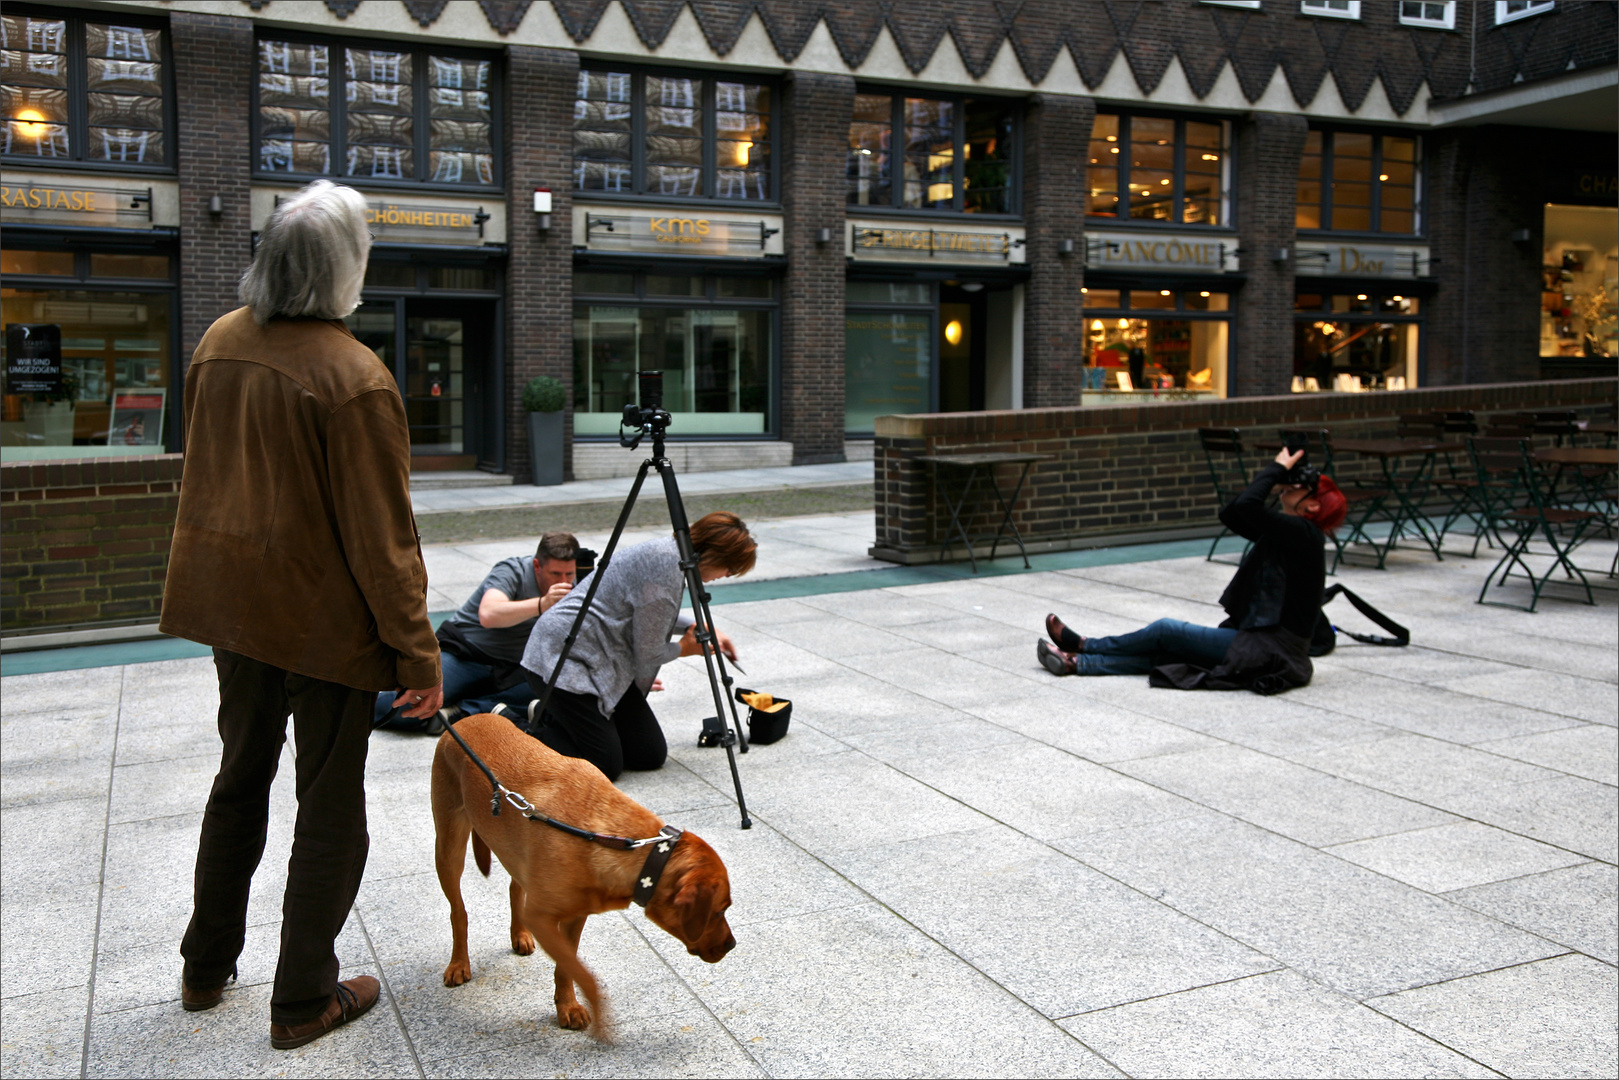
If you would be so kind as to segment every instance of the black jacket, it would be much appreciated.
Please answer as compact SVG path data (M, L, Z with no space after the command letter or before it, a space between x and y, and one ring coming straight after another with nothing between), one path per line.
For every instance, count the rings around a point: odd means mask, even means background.
M1227 528L1254 543L1219 601L1229 617L1220 625L1240 631L1221 663L1211 671L1183 664L1163 665L1150 676L1152 685L1192 689L1249 689L1265 695L1308 684L1314 672L1309 656L1310 639L1318 619L1324 582L1324 533L1312 521L1267 509L1266 498L1286 471L1274 462L1260 471L1247 489L1220 512L1220 519Z

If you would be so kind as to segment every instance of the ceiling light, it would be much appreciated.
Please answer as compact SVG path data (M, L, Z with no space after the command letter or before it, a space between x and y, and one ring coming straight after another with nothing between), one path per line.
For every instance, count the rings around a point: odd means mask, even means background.
M1129 320L1126 318L1119 318L1117 323L1118 329L1128 329L1129 325Z
M1206 291L1202 291L1199 295L1206 298L1210 296L1210 292Z
M1385 182L1389 180L1389 176L1386 174L1382 174L1378 177L1380 181L1385 181Z
M1368 294L1357 294L1356 299L1359 301L1364 301L1368 299Z
M1161 290L1159 295L1167 297L1171 295L1171 292L1168 290Z
M1092 330L1101 331L1104 329L1103 323L1099 318L1093 321L1091 328Z
M961 321L952 319L945 327L944 332L944 336L947 342L953 346L958 345L962 339L963 333L963 329Z

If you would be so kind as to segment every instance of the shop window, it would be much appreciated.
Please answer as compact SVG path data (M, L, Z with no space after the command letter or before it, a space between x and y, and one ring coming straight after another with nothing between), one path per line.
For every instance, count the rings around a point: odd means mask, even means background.
M845 431L847 436L866 437L873 433L877 416L935 411L940 394L934 354L939 342L937 287L929 283L853 281L846 284L845 343Z
M1295 297L1295 329L1294 392L1414 389L1418 385L1421 303L1418 297L1397 293L1299 293Z
M1087 214L1094 217L1199 225L1220 225L1228 221L1228 129L1225 122L1100 113L1095 118L1089 149Z
M765 83L719 79L688 73L622 71L586 69L579 71L575 102L573 134L574 189L593 193L759 201L774 199L772 128L773 87Z
M1208 396L1226 396L1230 328L1228 319L1220 314L1229 311L1229 293L1212 290L1121 290L1088 288L1082 290L1086 328L1082 403L1101 404L1127 397L1136 402L1187 400Z
M170 396L172 348L170 322L173 299L169 292L107 291L83 288L0 288L6 355L3 406L0 410L0 460L162 453L168 444L167 433L177 401ZM27 367L20 362L25 352L37 358Z
M1300 5L1301 14L1350 19L1360 19L1360 0L1301 0Z
M259 40L254 108L255 168L259 174L343 177L370 182L415 182L449 186L498 186L495 164L498 159L495 61L475 54L450 54L437 49L399 48L398 42L373 47L348 41L266 38Z
M1432 0L1400 0L1398 16L1400 24L1438 29L1454 29L1456 0L1446 0L1439 2Z
M170 78L165 31L160 26L119 15L116 23L52 13L25 14L11 7L0 18L0 102L4 102L5 132L0 154L14 159L126 166L166 166L171 162Z
M1003 99L924 98L882 93L857 93L849 131L846 199L849 205L876 208L990 214L1014 214L1015 108Z
M730 278L721 276L579 272L574 278L574 431L579 436L616 436L623 406L637 400L636 377L640 370L662 370L666 404L673 418L669 429L672 437L766 435L772 432L771 401L776 311L768 290L754 290L750 296Z
M1540 355L1544 357L1578 357L1610 360L1619 355L1619 239L1619 208L1552 204L1545 207L1543 263L1540 302Z
M1308 131L1297 183L1296 228L1412 235L1421 231L1418 210L1420 163L1420 141L1417 137L1315 129Z

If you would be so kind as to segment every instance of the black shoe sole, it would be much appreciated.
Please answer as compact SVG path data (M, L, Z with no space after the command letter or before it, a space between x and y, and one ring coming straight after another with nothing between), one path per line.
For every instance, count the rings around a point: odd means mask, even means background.
M1054 675L1063 676L1074 674L1076 670L1069 667L1058 650L1054 649L1044 641L1040 641L1037 647L1037 656L1041 664Z

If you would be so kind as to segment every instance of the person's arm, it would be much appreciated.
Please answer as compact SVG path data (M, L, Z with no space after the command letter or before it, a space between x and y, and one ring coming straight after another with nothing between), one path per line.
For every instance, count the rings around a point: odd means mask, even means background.
M333 412L327 430L327 462L334 514L345 560L375 619L378 637L396 653L396 683L404 689L403 700L417 703L406 715L424 718L442 705L442 677L438 644L427 614L426 575L409 497L409 435L402 402L396 391L377 389L357 395Z
M1273 487L1283 479L1291 467L1304 456L1302 452L1290 452L1284 449L1278 454L1277 458L1260 470L1248 487L1235 499L1220 511L1219 519L1226 528L1250 541L1257 541L1279 515L1267 508L1266 501Z
M531 599L513 601L509 595L497 588L491 586L484 593L480 601L478 613L480 625L487 629L506 628L536 618L550 605L543 603L549 594Z

